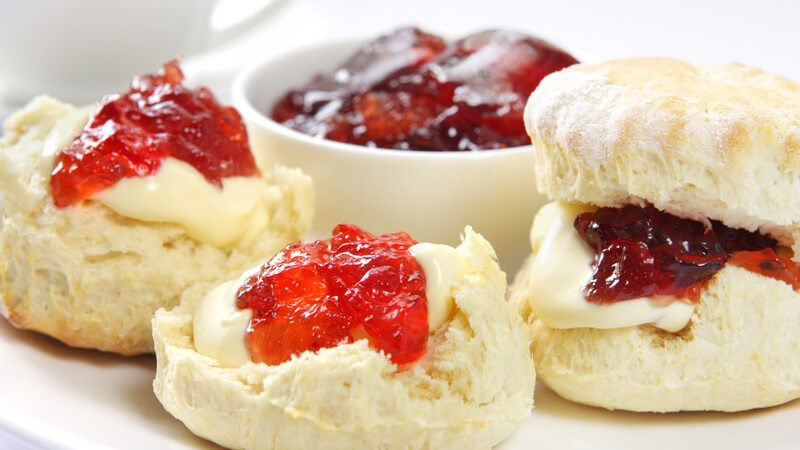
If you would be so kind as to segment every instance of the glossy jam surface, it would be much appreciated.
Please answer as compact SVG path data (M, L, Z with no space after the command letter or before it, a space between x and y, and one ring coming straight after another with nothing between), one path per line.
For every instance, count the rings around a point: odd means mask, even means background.
M529 144L522 117L525 101L544 76L578 62L575 58L546 42L522 33L494 30L476 33L447 45L441 38L413 28L404 28L366 44L332 73L318 76L301 88L289 92L273 106L272 118L305 134L360 145L385 148L424 150L464 150L495 149Z
M126 93L108 96L102 100L99 110L76 139L57 156L50 180L52 193L56 206L63 207L88 199L124 178L150 175L157 171L164 157L172 157L191 164L211 183L221 187L222 178L234 176L250 176L258 173L249 145L243 120L234 108L221 106L210 91L203 87L193 90L182 85L183 77L177 62L173 61L166 64L160 73L136 77Z
M407 250L417 242L404 232L374 236L352 225L338 225L329 240L290 244L277 254L239 289L237 304L238 308L252 308L253 316L245 340L254 361L278 365L305 351L315 351L366 338L374 349L383 351L397 364L413 362L424 354L428 335L428 315L424 271Z
M592 278L585 287L585 295L589 301L601 304L641 297L671 296L696 302L705 283L728 263L798 286L797 265L791 261L791 251L777 246L776 241L758 233L729 227L713 220L710 228L698 221L679 218L648 205L644 207L628 206L621 208L601 208L596 211L580 214L573 223L579 234L596 251Z

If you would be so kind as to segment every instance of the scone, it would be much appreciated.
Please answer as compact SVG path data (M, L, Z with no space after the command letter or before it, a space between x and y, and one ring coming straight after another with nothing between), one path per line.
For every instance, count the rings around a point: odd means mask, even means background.
M0 273L0 311L15 327L43 332L72 346L93 348L127 355L153 351L150 319L157 308L175 306L186 288L198 285L212 286L250 267L291 241L298 239L309 227L313 202L311 180L300 171L281 167L256 167L240 116L233 109L220 106L208 90L183 88L181 71L171 62L161 74L137 78L128 92L103 99L98 105L79 109L47 97L38 97L6 121L0 144Z
M523 322L505 301L506 281L489 243L468 227L459 247L414 242L406 233L373 236L355 227L339 225L329 240L290 245L262 266L244 273L239 279L222 284L206 295L196 290L186 293L179 308L157 311L152 323L158 366L153 390L165 408L196 434L224 446L239 449L489 448L504 439L529 415L532 406L535 373Z
M533 252L511 287L510 302L520 310L532 330L532 349L538 373L545 384L568 400L613 409L662 412L686 410L738 411L780 404L800 397L800 268L793 260L800 232L800 86L789 80L743 65L693 66L677 60L641 58L575 66L546 77L528 101L525 118L535 151L537 188L555 200L540 210L530 233Z

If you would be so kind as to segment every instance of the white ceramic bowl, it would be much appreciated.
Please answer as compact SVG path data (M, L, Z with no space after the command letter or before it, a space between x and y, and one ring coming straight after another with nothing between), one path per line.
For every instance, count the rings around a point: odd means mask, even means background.
M301 169L313 178L316 197L315 224L312 230L312 237L326 236L337 223L353 223L375 234L403 230L419 241L456 244L465 225L469 224L491 241L497 251L502 267L512 275L529 251L528 234L534 213L546 200L535 188L531 146L476 152L432 152L367 148L308 136L281 125L268 117L273 103L291 88L300 87L315 74L333 69L355 51L360 43L350 41L322 44L256 62L239 73L233 85L233 102L245 119L253 147L260 164L280 163Z

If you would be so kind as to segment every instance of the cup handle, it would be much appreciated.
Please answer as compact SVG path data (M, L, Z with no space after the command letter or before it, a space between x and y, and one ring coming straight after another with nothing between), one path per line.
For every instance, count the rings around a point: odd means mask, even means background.
M206 42L201 51L218 45L235 38L250 30L255 26L274 14L286 0L214 0L207 25L208 29ZM236 5L241 6L248 6L252 9L241 17L235 17L231 20L224 18L224 12L226 8L230 8Z

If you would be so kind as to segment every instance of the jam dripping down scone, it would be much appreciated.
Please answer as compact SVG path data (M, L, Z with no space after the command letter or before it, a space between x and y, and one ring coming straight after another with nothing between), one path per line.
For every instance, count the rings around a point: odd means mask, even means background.
M352 225L338 225L329 239L288 245L267 262L209 291L190 290L176 309L157 311L153 323L158 368L153 390L165 408L195 433L226 447L247 449L316 448L344 449L401 448L489 448L507 437L531 413L535 373L524 324L505 299L505 276L497 264L492 246L468 226L459 247L417 242L403 232L374 236Z
M150 319L156 309L177 304L183 291L190 286L215 284L247 268L303 234L309 226L312 201L311 180L299 171L280 167L257 168L242 119L234 109L220 105L207 88L190 89L182 84L183 77L176 62L169 62L159 74L137 77L127 92L107 96L95 105L79 109L47 97L38 97L7 120L0 144L0 250L4 254L0 264L1 312L16 327L42 332L73 346L99 349L128 355L152 351Z

